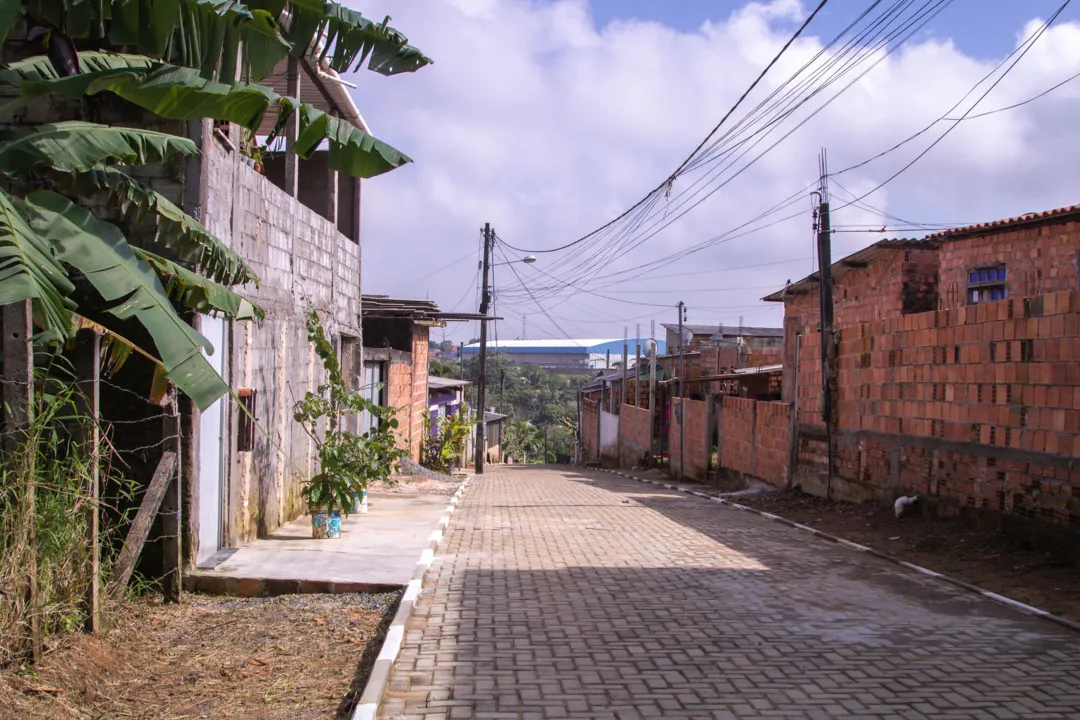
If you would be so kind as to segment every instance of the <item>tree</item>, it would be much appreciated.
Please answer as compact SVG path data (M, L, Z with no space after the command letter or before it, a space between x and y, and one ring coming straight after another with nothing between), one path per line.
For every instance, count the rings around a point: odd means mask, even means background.
M139 165L169 163L198 153L189 139L142 129L69 121L25 126L0 138L0 264L0 305L31 300L39 340L60 344L78 327L92 326L106 333L113 347L140 350L203 409L229 389L199 351L212 346L180 317L175 306L262 321L263 312L228 288L259 280L249 266L190 216L129 172ZM411 161L407 156L345 121L257 84L287 55L323 63L340 72L362 66L386 75L415 71L431 61L386 23L376 23L336 3L313 0L152 0L25 0L0 7L0 42L22 21L29 42L41 42L40 54L4 66L0 76L11 100L0 108L0 116L13 114L38 98L53 95L79 100L107 92L166 119L191 120L206 118L234 122L254 132L267 112L277 112L275 136L295 114L300 128L291 151L306 159L326 140L330 168L358 177L373 177ZM178 261L156 255L130 241L136 226L149 223ZM123 227L96 218L89 208L100 193L123 212ZM135 323L154 347L139 347L123 334Z
M521 458L522 463L528 464L530 455L537 461L537 456L542 454L543 442L543 432L529 421L516 421L511 423L505 428L503 440L503 451L513 457Z

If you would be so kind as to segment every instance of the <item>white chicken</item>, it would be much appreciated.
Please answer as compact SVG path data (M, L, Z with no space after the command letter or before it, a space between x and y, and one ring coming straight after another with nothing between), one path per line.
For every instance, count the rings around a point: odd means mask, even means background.
M918 496L901 496L894 502L894 510L896 518L900 519L904 512L906 507L914 503L918 500Z

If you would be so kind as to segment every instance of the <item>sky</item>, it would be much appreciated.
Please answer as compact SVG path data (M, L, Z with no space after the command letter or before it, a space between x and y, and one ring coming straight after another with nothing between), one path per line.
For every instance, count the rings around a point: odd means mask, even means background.
M501 239L493 285L498 338L620 337L677 320L676 302L685 301L689 323L780 326L783 306L760 299L814 270L811 186L817 181L820 150L827 147L832 207L834 261L883 237L920 237L938 226L981 222L1080 202L1080 146L1074 120L1080 110L1080 78L1018 108L972 117L1025 101L1080 73L1080 2L1069 6L1007 74L991 73L1057 9L1062 0L953 0L891 54L869 51L851 73L814 96L748 150L676 178L650 204L650 220L637 227L616 226L641 243L618 254L590 242L559 252L542 252L577 240L616 218L666 181L731 108L810 13L819 0L409 0L349 0L352 6L379 21L385 16L436 62L416 73L386 78L367 71L353 74L355 100L376 136L411 156L415 162L363 183L362 291L436 301L443 310L476 312L480 228L489 221ZM724 125L723 134L748 113L824 49L814 68L836 56L826 45L872 3L868 0L831 0ZM444 337L457 342L478 336L476 323L451 323ZM537 262L525 266L511 246L536 254ZM885 153L929 125L930 130ZM787 200L782 212L764 214Z

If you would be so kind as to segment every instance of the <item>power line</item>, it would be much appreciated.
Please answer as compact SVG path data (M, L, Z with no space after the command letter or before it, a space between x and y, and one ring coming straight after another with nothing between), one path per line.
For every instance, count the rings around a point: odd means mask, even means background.
M519 252L534 253L548 253L561 251L578 244L586 240L618 222L646 203L650 198L669 186L707 142L711 139L723 124L737 109L749 94L759 83L827 3L829 0L821 0L821 2L759 75L702 142L680 165L668 178L625 212L594 231L576 240L556 248L547 249L525 250L508 245L512 249Z
M962 116L958 119L925 149L903 167L874 188L853 201L834 209L838 210L853 204L876 192L901 175L927 154L956 128L960 125L981 101L1000 84L1038 41L1049 27L1073 0L1065 0L1057 10L1022 47L1023 51L1019 55ZM1009 57L1016 54L1015 50ZM985 77L979 84L985 81Z

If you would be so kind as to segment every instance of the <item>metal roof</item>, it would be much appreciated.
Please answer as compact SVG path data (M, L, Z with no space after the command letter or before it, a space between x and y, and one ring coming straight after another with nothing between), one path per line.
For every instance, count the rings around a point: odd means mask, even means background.
M496 342L488 340L488 348L497 347L501 349L544 348L551 348L572 347L584 350L596 345L616 341L612 339L539 339L535 340L503 340ZM480 343L474 343L464 346L468 348L478 348Z
M488 411L485 411L484 416L484 421L485 425L494 422L499 421L508 417L507 415Z
M888 239L879 241L832 264L834 281L850 270L863 267L889 250L921 248L937 248L944 243L978 235L986 235L1026 226L1065 222L1071 219L1080 218L1080 205L1072 205L1040 212L1035 212L988 222L949 229L929 234L920 239ZM818 284L818 273L814 272L803 279L762 299L766 301L782 302L793 293L805 292Z
M429 376L428 381L429 389L448 389L469 386L473 384L470 381L434 376Z
M888 239L879 241L833 263L831 267L834 283L851 270L864 268L879 257L897 250L921 248L936 248L939 244L933 240L903 239ZM763 298L767 302L781 302L796 293L806 292L818 285L818 273L816 272Z
M723 325L719 323L713 325L684 324L682 329L690 331L694 335L701 335L718 336L722 331L722 337L748 337L783 338L783 328L754 327L750 326ZM662 323L665 329L677 332L679 327L677 324Z

